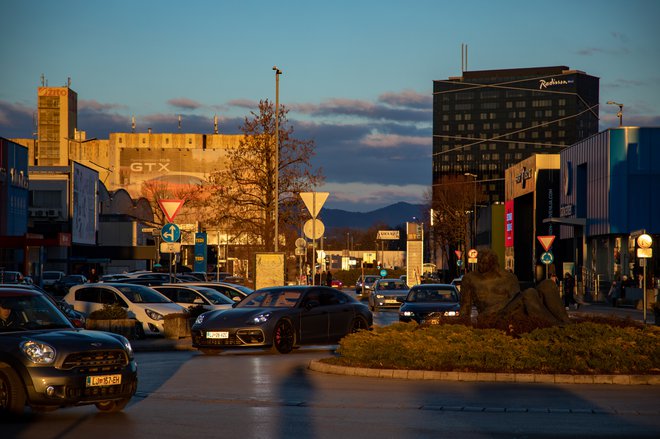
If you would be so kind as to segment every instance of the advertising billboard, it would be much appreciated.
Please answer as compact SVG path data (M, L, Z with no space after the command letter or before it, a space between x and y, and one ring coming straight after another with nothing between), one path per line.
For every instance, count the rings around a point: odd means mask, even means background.
M73 161L71 173L72 177L71 192L72 243L77 244L85 244L96 245L97 219L98 213L97 204L98 180L99 182L98 172L81 164Z

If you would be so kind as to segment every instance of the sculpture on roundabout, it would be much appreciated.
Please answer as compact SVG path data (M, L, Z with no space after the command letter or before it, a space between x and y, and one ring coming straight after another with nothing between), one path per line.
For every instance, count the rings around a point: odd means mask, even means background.
M463 277L461 289L461 315L470 316L472 307L476 307L478 313L477 322L488 321L511 325L521 321L538 322L540 326L558 325L570 322L569 318L561 299L557 285L553 280L547 279L539 283L535 288L531 288L521 291L517 276L501 268L496 254L490 250L480 250L477 269L468 273Z

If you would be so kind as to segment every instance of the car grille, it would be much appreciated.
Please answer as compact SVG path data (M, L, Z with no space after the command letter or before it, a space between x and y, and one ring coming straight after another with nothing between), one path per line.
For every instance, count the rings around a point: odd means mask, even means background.
M102 351L97 351L81 352L70 354L66 357L60 369L70 370L75 369L81 373L100 372L104 372L121 370L124 366L128 364L128 359L125 352L120 350L106 350Z

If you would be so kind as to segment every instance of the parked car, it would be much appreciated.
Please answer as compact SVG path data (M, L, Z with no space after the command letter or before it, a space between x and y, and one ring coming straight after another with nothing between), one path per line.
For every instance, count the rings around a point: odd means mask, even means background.
M68 292L71 287L77 285L85 284L88 280L84 275L78 274L73 274L71 275L67 275L56 281L53 285L52 291L56 296L61 297L65 296Z
M178 282L179 280L177 279L175 274L170 275L169 273L145 272L137 272L135 273L126 273L127 279L139 279L154 280L164 282Z
M99 281L100 282L111 282L120 281L120 280L129 278L130 277L125 274L108 274L100 276Z
M402 304L399 310L399 321L404 322L415 321L420 324L437 324L448 319L457 319L460 315L460 308L459 295L458 291L454 285L444 284L421 284L412 287L405 298L399 299Z
M63 278L66 274L62 271L44 271L42 275L42 282L43 288L49 291L53 289L55 282Z
M349 333L371 328L373 321L373 316L366 306L347 294L327 286L285 286L265 288L255 291L231 309L204 313L199 316L192 327L192 345L204 353L216 353L225 348L255 347L270 347L274 352L287 353L301 345L335 343Z
M375 275L361 275L356 282L356 294L363 294L362 290L364 285L364 295L367 297L372 286L375 281L381 278L381 276Z
M202 286L191 285L183 283L177 284L165 284L151 287L179 305L187 308L191 308L199 305L208 311L212 310L229 309L235 302L223 294L211 288Z
M460 292L462 281L463 276L459 276L461 277L456 278L451 281L451 285L454 285L459 293L461 293Z
M130 318L134 318L141 323L140 327L145 335L164 334L164 316L168 314L187 312L187 309L174 303L169 299L153 289L145 286L120 283L96 283L74 286L64 298L66 302L72 305L74 309L88 316L91 312L102 309L104 305L117 305L127 309Z
M223 294L235 302L239 302L242 300L254 291L248 287L241 285L234 284L226 282L192 282L190 283L186 282L185 285L196 286L202 286L210 288L215 290Z
M39 291L28 289L4 289L0 290L0 309L9 310L14 327L0 327L0 411L14 416L22 414L26 405L37 411L46 411L62 407L93 404L102 412L115 412L123 409L135 393L137 386L137 366L129 341L121 335L74 328L62 313Z
M399 308L400 302L396 299L400 297L403 298L408 294L409 288L400 278L387 278L385 279L379 279L373 284L368 297L369 308L373 311L375 311L381 308Z
M24 283L24 278L21 272L15 271L6 271L2 270L0 273L0 284L17 284Z

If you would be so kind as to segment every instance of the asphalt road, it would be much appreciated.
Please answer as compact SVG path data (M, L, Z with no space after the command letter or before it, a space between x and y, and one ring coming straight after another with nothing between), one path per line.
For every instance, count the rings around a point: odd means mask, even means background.
M140 381L137 395L122 414L99 414L93 406L64 409L44 414L29 414L23 419L2 427L1 438L93 438L344 438L569 438L660 437L660 399L656 386L576 385L556 385L415 381L328 375L306 369L310 360L331 356L333 347L302 348L289 355L275 355L256 350L227 352L215 357L188 351L137 354Z

